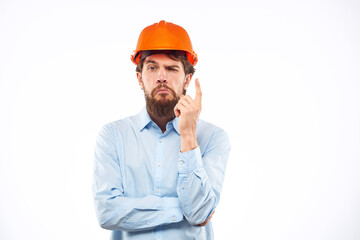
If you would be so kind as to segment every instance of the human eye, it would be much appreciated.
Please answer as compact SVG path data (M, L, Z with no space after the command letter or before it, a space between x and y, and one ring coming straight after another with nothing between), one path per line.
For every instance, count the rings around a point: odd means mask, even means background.
M174 67L169 67L168 70L174 72L178 72L178 68Z
M148 68L149 71L153 71L157 69L157 67L153 65L149 65Z

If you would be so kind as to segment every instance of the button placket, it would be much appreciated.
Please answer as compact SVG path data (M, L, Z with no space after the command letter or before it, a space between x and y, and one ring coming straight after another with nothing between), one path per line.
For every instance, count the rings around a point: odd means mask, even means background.
M154 181L154 194L158 196L161 196L162 178L162 165L164 154L164 142L161 136L158 135L157 139L158 139L156 146L155 160Z
M161 226L159 226L155 228L154 231L155 236L157 240L159 240L163 239L163 227Z

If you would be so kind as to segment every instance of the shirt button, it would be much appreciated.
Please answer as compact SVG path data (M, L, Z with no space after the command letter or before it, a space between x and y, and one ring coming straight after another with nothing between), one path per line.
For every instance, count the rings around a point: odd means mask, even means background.
M172 217L172 221L176 221L176 217Z
M157 193L160 191L158 187L156 190Z
M183 184L182 189L185 189L185 186Z
M181 165L184 163L182 160L178 163Z
M160 161L159 163L158 161L157 164L160 168L161 164Z
M149 222L145 223L148 225L151 223Z
M162 139L159 139L160 144L162 141Z

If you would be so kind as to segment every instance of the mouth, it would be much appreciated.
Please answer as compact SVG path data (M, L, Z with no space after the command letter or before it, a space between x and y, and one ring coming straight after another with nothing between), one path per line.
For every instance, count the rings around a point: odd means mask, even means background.
M163 86L158 86L158 87L153 89L151 93L150 93L152 97L162 98L163 99L176 98L176 94L174 90L169 87L162 85Z
M161 89L157 90L155 94L171 94L171 93L168 89L164 88L159 88Z

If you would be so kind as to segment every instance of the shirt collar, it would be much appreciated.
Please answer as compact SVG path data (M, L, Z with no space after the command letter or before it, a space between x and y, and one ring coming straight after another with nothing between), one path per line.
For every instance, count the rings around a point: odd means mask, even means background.
M179 118L175 118L172 122L174 128L178 135L180 135L179 130Z
M139 128L141 132L147 125L149 125L152 121L147 111L146 107L143 107L143 108L139 114ZM179 130L179 126L178 128L179 122L179 118L175 118L170 122L173 126L173 127L179 136L180 135Z
M143 107L143 108L139 114L139 126L141 132L151 121L152 121L147 111L146 107Z

